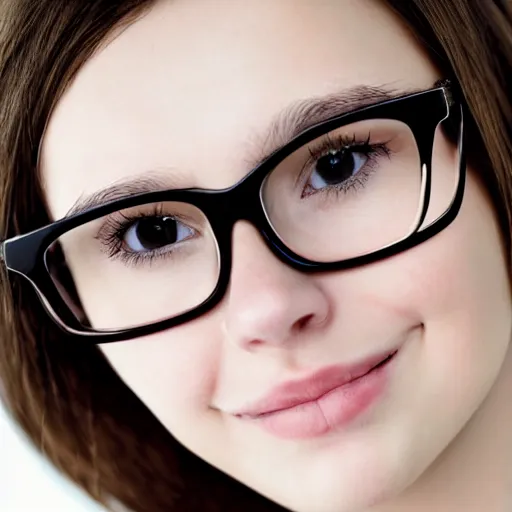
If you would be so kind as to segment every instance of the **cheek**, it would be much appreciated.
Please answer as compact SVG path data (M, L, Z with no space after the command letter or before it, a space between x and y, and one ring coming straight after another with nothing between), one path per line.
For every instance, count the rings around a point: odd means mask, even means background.
M357 285L357 293L352 286L350 292L360 295L367 304L385 307L396 313L412 315L432 329L438 323L444 323L447 329L450 323L458 323L465 333L464 326L477 325L492 329L493 324L499 319L501 324L510 319L510 292L505 257L496 221L489 205L470 171L463 205L458 216L450 226L426 242L390 259L353 272L352 278Z
M406 407L423 407L431 412L438 407L446 407L448 421L458 421L477 407L489 390L499 371L509 345L511 328L511 307L509 283L499 231L490 207L473 176L469 172L464 204L456 220L445 230L419 246L387 260L336 277L332 282L326 281L333 302L338 305L339 313L343 315L346 308L353 309L354 315L344 314L347 319L364 311L365 325L373 323L383 326L406 318L408 323L423 324L423 334L420 342L411 349L421 365L412 371L404 373L404 378L414 391L415 400Z
M506 261L497 224L487 201L475 179L469 174L464 203L457 222L429 246L425 264L414 269L411 276L418 283L417 300L422 300L427 320L426 338L432 373L432 379L449 387L445 398L452 398L454 410L461 409L464 404L476 407L490 389L497 376L510 342L511 324L510 288Z
M439 346L439 358L442 365L442 349L450 350L450 345L454 352L446 355L452 358L452 365L464 368L464 362L472 361L477 369L485 369L484 361L489 361L496 357L501 358L504 348L509 341L511 316L510 291L505 258L497 225L492 210L473 176L469 173L463 206L457 218L453 224L430 241L404 256L404 280L401 289L411 304L421 309L425 318L427 340L442 330L451 343L443 342L444 346Z
M101 348L112 366L121 378L167 428L180 430L192 420L201 417L207 408L216 384L220 349L220 344L208 322L200 319L195 322L150 336L128 341L103 345Z

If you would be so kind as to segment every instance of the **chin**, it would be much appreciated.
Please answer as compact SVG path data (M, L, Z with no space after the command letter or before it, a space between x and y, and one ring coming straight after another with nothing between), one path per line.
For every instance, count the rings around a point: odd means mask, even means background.
M337 459L332 458L333 450L329 450L328 460L314 460L306 467L302 467L302 475L298 475L296 470L290 480L289 487L282 477L276 479L277 488L265 494L279 504L294 512L362 512L372 507L383 503L396 497L418 477L412 473L397 455L394 459L398 465L395 467L388 451L385 458L384 450L366 451L355 448L346 452L345 457L338 450Z

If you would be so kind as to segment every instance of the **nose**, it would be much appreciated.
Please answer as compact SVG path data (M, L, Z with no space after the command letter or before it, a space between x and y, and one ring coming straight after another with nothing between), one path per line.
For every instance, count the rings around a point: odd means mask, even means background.
M230 284L226 297L226 305L223 327L228 340L246 350L252 350L266 346L277 347L292 344L306 338L308 334L324 325L329 317L330 310L328 297L312 276L301 273L284 264L274 256L254 227L244 222L239 222L235 227L233 235L233 259Z

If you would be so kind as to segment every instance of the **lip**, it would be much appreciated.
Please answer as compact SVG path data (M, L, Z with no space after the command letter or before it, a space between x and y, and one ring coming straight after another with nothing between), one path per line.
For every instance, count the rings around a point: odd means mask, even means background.
M352 365L333 365L320 369L304 379L285 382L272 389L268 394L245 408L234 412L235 416L245 419L258 419L319 400L325 395L336 389L347 385L359 379L370 372L383 362L397 353L400 347L395 348L380 352Z

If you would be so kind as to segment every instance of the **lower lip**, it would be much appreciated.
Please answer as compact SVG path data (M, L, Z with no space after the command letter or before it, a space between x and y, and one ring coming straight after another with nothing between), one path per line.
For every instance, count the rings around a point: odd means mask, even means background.
M390 372L397 356L396 353L390 360L361 377L332 390L317 400L298 405L291 408L263 415L257 418L248 420L260 426L268 432L277 437L287 439L304 439L318 437L348 424L370 407L384 393Z

